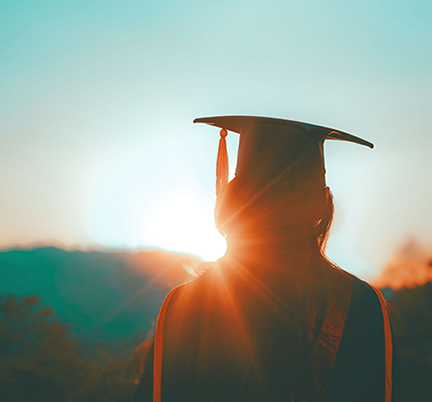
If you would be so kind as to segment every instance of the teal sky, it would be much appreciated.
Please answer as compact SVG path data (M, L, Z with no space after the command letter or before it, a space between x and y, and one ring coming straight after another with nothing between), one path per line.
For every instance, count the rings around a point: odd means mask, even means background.
M262 115L316 123L344 130L376 143L374 151L348 143L326 143L327 180L336 200L335 223L327 254L344 268L367 279L374 277L396 249L410 235L432 245L432 132L432 2L427 0L295 1L37 1L1 0L0 13L0 248L52 244L70 248L135 248L155 246L176 249L210 257L210 249L203 252L199 242L212 243L211 228L218 130L192 124L194 117L230 114ZM228 136L231 167L235 166L237 139L234 134ZM171 217L171 227L165 217Z

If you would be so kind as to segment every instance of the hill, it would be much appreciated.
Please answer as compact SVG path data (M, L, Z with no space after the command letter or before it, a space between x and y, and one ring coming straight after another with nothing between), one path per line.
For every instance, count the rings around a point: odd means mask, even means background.
M67 251L56 248L39 248L31 250L14 250L0 252L0 296L12 295L18 298L22 296L37 295L43 304L52 308L62 324L71 324L70 338L84 338L101 340L115 340L121 338L131 338L138 330L147 332L156 318L163 299L171 288L184 281L188 275L184 267L197 265L198 261L192 257L160 251L134 253L118 252L97 252Z

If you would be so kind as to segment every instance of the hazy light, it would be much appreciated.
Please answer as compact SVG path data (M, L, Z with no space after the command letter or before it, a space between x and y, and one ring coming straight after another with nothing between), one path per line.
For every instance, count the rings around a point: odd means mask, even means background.
M207 260L214 260L223 256L226 250L226 241L219 233L216 228L214 222L212 205L206 208L195 198L184 194L164 200L154 211L149 223L150 229L154 243L160 247L170 250L176 251L187 252L197 255Z

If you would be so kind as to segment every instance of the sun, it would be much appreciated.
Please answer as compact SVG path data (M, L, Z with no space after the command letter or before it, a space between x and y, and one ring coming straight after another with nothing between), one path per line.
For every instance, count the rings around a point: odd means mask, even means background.
M225 254L227 245L225 239L217 230L214 223L213 206L200 203L198 199L187 195L178 195L162 201L153 211L150 221L150 232L153 243L159 247L169 250L194 254L208 261L212 261L221 257Z

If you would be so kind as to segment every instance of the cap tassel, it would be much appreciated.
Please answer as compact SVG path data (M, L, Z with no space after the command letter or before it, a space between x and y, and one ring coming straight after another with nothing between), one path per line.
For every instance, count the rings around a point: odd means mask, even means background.
M217 160L216 177L216 205L221 200L224 192L228 183L228 177L229 167L227 150L226 139L228 133L226 129L222 129L220 132L220 137Z

